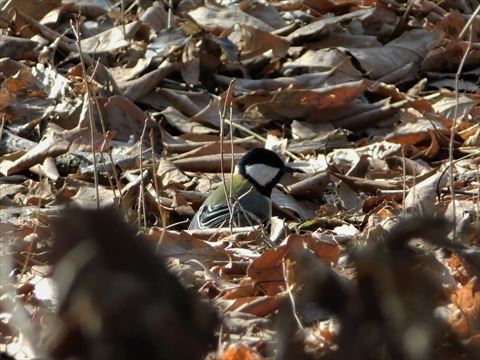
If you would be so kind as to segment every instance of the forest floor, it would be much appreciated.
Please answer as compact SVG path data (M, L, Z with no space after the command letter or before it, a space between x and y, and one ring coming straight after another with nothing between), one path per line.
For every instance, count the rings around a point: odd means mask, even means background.
M2 0L0 16L0 350L2 359L300 359L479 359L480 338L480 6L477 0L362 0L131 1ZM254 146L275 150L296 172L284 176L272 193L273 217L269 227L187 230L191 219L209 193L231 175L233 163Z

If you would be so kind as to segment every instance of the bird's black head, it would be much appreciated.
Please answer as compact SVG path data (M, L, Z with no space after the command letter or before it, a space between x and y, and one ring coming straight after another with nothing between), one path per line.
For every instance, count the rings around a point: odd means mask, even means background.
M254 148L245 154L238 162L236 168L236 172L249 180L256 188L261 193L266 196L270 196L273 188L289 168L286 167L282 159L274 152L270 150L262 148Z

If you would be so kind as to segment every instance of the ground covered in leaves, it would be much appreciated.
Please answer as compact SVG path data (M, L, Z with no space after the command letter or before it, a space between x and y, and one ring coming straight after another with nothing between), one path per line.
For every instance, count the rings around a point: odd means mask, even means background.
M0 296L0 349L2 358L31 359L416 359L478 359L480 351L480 49L479 3L474 0L362 0L132 1L1 0L0 5L0 220L1 231ZM209 192L230 175L232 164L252 147L268 147L278 152L296 172L284 177L272 194L274 217L270 227L187 231L189 221Z

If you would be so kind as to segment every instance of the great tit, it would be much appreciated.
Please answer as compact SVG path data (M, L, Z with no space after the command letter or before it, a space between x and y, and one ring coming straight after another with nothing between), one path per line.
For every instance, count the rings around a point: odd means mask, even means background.
M266 225L271 221L272 208L271 193L273 188L286 172L291 172L290 168L286 166L282 160L275 152L262 148L254 148L246 153L239 161L235 168L235 172L231 178L227 180L225 186L221 185L210 194L193 218L188 229L199 229L225 227L230 226L230 218L232 215L232 223L233 227L253 226L262 224ZM230 196L230 208L226 198Z

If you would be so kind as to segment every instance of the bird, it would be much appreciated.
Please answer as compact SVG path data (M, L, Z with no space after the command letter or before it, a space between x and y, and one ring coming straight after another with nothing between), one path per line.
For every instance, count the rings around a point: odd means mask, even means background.
M286 172L294 172L290 167L286 166L282 159L273 151L263 148L253 148L244 155L238 162L232 177L225 182L225 186L218 186L207 198L194 216L189 226L189 230L225 227L230 225L237 227L264 225L268 225L271 219L272 209L271 195L273 188ZM230 196L230 201L226 198Z

